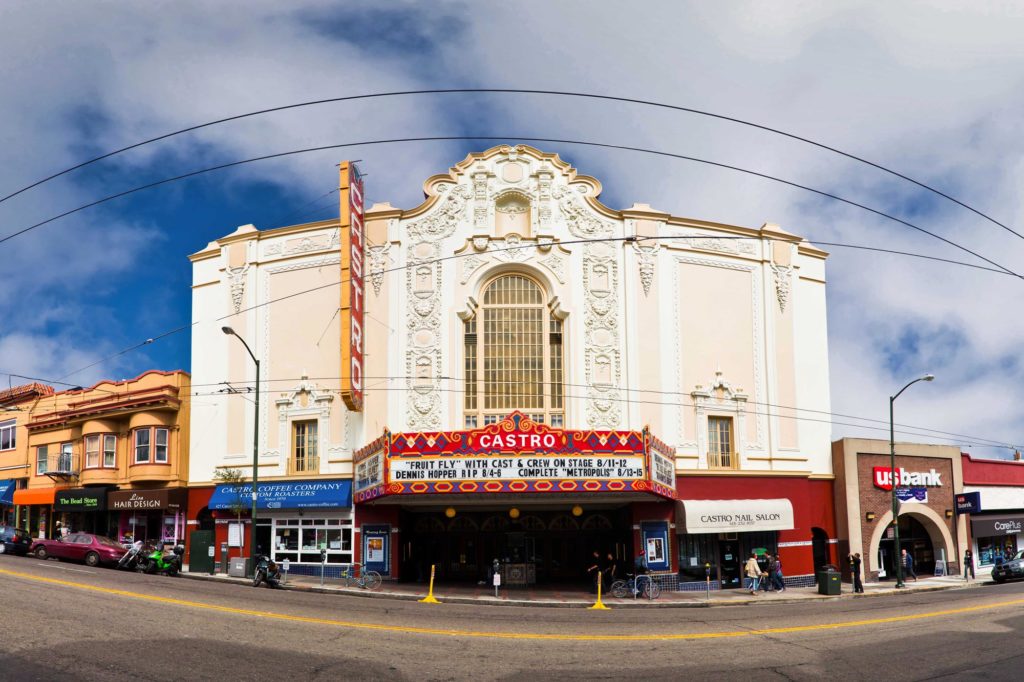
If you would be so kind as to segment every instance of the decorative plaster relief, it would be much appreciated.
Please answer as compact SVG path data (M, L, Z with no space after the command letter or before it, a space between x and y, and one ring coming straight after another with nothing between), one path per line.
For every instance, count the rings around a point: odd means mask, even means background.
M278 443L291 443L291 426L294 421L310 420L315 419L317 423L317 452L328 453L332 450L339 450L341 445L329 443L331 406L335 396L329 391L320 389L304 375L298 385L291 391L283 395L275 401L278 411ZM329 456L320 458L318 473L327 473Z
M314 251L326 250L330 247L331 241L330 235L319 235L310 237L309 236L298 239L288 240L285 246L284 253L289 255Z
M784 312L790 294L792 266L783 266L772 263L770 266L773 272L776 291L776 296L780 307L780 311Z
M461 284L465 284L476 270L488 262L488 258L483 258L473 255L462 259L462 277L460 281Z
M590 428L616 428L621 422L620 390L621 372L620 331L618 320L619 269L613 252L598 244L585 244L584 249L584 292L585 300L584 321L586 349L585 354L585 364L587 391L587 418Z
M654 280L655 266L658 254L660 250L660 246L656 241L651 245L646 245L639 242L632 242L638 265L639 275L643 290L645 296L649 295L650 288Z
M450 236L465 217L468 201L473 195L468 186L442 185L436 190L443 196L438 207L426 217L412 222L405 229L414 241L408 246L406 276L407 299L411 304L406 307L406 381L409 392L410 408L407 413L407 428L415 430L428 430L441 428L440 378L442 371L441 327L442 323L441 300L443 265L438 261L440 240Z
M574 236L581 238L591 237L595 238L611 236L614 227L611 222L601 219L585 206L579 197L589 189L581 184L575 192L568 186L559 185L552 189L552 197L558 201L558 205L566 221L567 227Z
M546 258L539 261L539 264L543 265L551 271L560 284L565 284L565 261L558 253L554 253Z
M701 232L680 230L677 235L695 238L682 240L684 244L696 249L729 253L737 255L756 255L756 245L754 239L738 239L713 237Z
M268 245L264 251L264 256L280 255L282 251L282 246L280 242L279 242Z
M387 241L379 246L372 246L368 248L369 271L370 279L372 285L376 296L379 296L383 281L385 272L394 260L390 257L391 241Z
M230 293L235 314L240 312L243 299L247 274L250 266L248 264L235 268L228 267L226 271L229 277Z

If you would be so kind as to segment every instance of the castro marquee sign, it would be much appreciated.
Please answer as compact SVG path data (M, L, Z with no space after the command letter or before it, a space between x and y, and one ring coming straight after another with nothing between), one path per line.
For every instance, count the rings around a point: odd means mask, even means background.
M502 421L480 429L448 432L388 433L355 454L355 499L357 503L389 495L543 492L643 492L675 499L674 456L652 450L653 437L646 431L580 431L556 429L534 422L521 413L514 413Z
M340 304L341 316L341 365L342 381L341 396L346 406L353 411L361 411L363 404L363 352L365 232L364 226L363 181L354 163L344 161L340 166L340 227L341 297Z
M896 469L895 483L896 487L941 487L943 483L941 478L942 474L933 468L927 472L908 471L901 467ZM874 487L884 490L891 490L894 485L892 471L889 467L873 467L872 471Z

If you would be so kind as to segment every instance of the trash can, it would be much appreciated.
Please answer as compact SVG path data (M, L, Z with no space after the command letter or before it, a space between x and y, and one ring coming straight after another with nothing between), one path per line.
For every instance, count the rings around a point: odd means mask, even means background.
M229 576L234 577L246 577L248 574L248 570L249 557L235 557L230 559L228 573Z
M841 573L833 567L827 566L818 571L817 575L818 593L824 595L837 596L841 594Z

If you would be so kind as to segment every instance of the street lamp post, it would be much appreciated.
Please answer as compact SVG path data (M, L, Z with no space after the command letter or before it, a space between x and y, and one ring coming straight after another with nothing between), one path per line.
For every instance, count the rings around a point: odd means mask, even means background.
M895 587L900 588L905 586L903 578L903 566L898 523L898 511L897 488L895 461L894 424L893 416L895 400L910 386L920 381L933 381L934 375L926 374L904 385L895 395L890 397L890 479L892 514L892 520L894 531L894 562L896 569L897 581Z
M255 564L257 506L258 474L258 454L260 386L260 363L244 339L240 336L229 326L225 326L221 328L224 334L234 336L240 340L255 364L255 407L252 476L251 500L252 504L251 512L250 559L247 569L247 574L251 577Z

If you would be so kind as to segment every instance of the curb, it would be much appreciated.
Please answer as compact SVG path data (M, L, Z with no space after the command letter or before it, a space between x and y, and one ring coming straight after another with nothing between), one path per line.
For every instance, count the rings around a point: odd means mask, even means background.
M748 606L762 604L790 604L814 602L830 602L907 594L978 588L985 584L979 581L968 584L945 584L908 590L887 589L858 594L844 593L838 596L816 595L765 600L757 598L725 601L718 600L691 602L657 601L612 601L607 603L614 609L651 608L711 608ZM594 602L581 600L563 601L545 601L521 599L505 599L489 597L464 597L439 595L441 603L465 605L533 607L538 608L590 608ZM286 584L279 589L295 591L397 601L417 602L425 595L387 592L373 592L361 589L332 587L322 587L314 585ZM208 575L184 572L179 575L188 579L244 586L249 584L249 580L242 578L225 578Z

